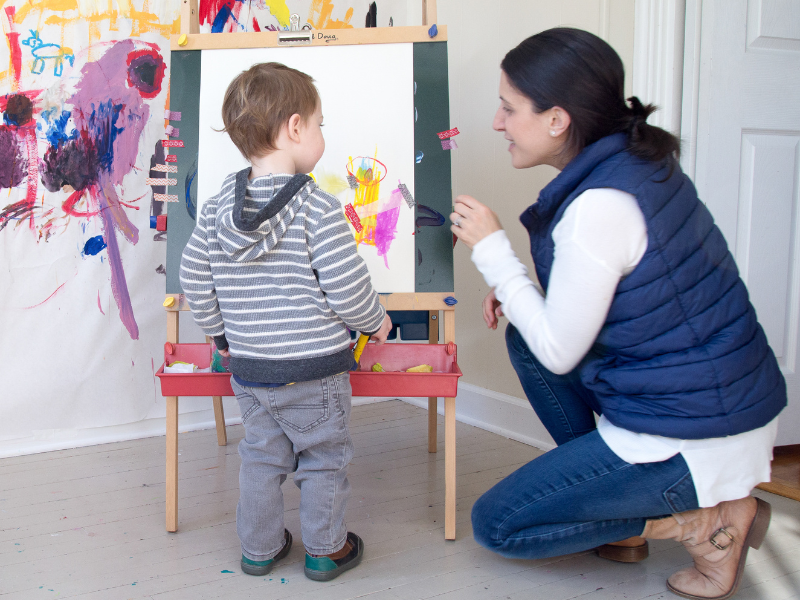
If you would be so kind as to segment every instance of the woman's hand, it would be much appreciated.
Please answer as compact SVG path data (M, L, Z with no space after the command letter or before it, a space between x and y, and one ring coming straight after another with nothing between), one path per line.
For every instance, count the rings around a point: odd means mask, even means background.
M449 217L452 222L451 231L464 243L471 249L479 241L494 232L503 229L495 213L486 206L470 196L460 195L455 198L454 211Z
M498 318L504 315L501 304L497 299L493 288L483 301L483 318L489 328L496 330L498 325Z

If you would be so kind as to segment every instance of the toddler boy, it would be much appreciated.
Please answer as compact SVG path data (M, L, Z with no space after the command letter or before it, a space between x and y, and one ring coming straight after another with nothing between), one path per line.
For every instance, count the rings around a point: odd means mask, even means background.
M241 570L252 575L266 575L291 549L292 535L284 529L282 484L290 472L301 491L300 516L303 543L306 549L305 575L324 582L359 564L365 547L361 538L346 529L344 518L350 488L346 472L354 451L348 428L351 405L349 370L353 364L348 329L366 333L382 344L392 324L380 303L337 199L316 186L308 175L324 153L321 101L311 76L277 63L258 64L237 76L226 90L222 110L224 129L252 166L226 178L219 193L205 203L181 260L180 281L196 322L230 360L231 382L241 409L245 435L239 446L241 461L237 529L242 549Z

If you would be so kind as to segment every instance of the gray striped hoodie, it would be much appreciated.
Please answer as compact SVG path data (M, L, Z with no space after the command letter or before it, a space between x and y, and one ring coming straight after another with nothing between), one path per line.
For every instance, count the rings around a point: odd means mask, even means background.
M183 253L179 278L196 323L223 348L230 347L230 371L248 382L285 383L317 379L348 370L353 364L347 329L371 334L379 330L385 315L369 276L337 198L319 188L307 175L268 175L248 181L250 168L227 176L219 193L205 203L194 231Z

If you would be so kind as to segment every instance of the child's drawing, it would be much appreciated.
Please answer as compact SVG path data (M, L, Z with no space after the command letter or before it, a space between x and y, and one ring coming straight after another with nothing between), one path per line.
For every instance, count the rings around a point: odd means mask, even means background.
M387 174L387 167L376 158L358 157L349 159L347 166L348 180L351 176L356 181L354 206L364 229L355 233L356 243L373 246L377 249L377 253L384 261L386 268L390 268L387 255L397 232L397 225L403 197L399 189L393 190L390 195L381 198L380 185Z

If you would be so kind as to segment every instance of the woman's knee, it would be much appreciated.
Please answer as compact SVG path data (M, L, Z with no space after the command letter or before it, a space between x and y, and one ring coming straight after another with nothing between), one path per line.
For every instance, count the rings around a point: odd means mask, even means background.
M488 549L496 551L501 547L504 541L500 535L500 521L496 508L497 505L492 498L491 489L477 500L473 506L471 516L473 531L473 537L480 545Z

